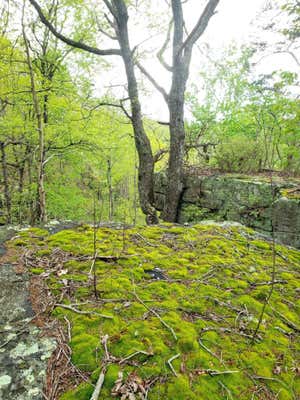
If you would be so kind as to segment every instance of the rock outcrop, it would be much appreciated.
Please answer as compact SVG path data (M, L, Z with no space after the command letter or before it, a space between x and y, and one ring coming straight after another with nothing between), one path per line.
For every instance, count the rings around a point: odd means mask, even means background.
M268 235L274 230L277 241L300 249L300 194L298 189L300 181L295 180L287 181L281 178L273 178L271 183L267 177L245 177L230 174L216 174L214 175L191 175L185 177L184 186L178 219L179 223L194 223L204 220L229 221L236 221ZM166 178L163 173L156 174L155 191L156 206L158 210L162 210L165 198Z
M34 315L29 298L29 273L17 274L13 265L8 263L3 263L0 258L0 324L1 328L0 343L0 400L41 400L45 398L42 392L46 376L47 362L56 346L55 342L52 338L42 337L41 332L32 322ZM10 235L4 228L0 228L0 256L5 253L4 242Z

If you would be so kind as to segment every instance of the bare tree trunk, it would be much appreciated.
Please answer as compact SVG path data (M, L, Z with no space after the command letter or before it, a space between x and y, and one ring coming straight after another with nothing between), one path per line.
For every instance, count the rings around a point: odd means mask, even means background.
M139 172L138 181L140 204L143 212L146 216L146 220L148 224L154 224L158 222L156 211L154 206L153 181L154 163L150 141L145 132L143 124L137 84L134 67L133 52L130 47L128 32L128 19L127 6L125 0L103 0L110 12L111 16L114 20L113 22L108 18L109 22L115 31L120 48L101 49L87 45L79 41L75 41L58 32L54 25L45 17L41 8L36 0L29 0L37 11L41 20L47 27L58 39L71 46L95 54L102 56L106 56L117 55L122 57L125 67L128 86L128 90L131 106L131 120L133 128L135 141L139 159Z
M163 219L170 222L176 222L177 220L180 197L183 189L183 166L185 147L184 109L184 99L186 87L186 83L189 75L189 68L191 59L192 49L190 45L183 49L184 23L182 5L180 0L172 0L172 10L174 22L173 51L172 84L168 99L168 105L170 116L170 149L168 167L168 177L165 206L162 215Z
M137 172L138 168L137 163L137 156L136 151L135 149L134 156L134 166L133 185L133 191L134 189L133 198L133 208L134 212L133 221L133 225L136 225L137 217Z
M209 0L204 10L196 24L187 37L183 40L184 23L181 0L171 0L174 24L173 53L173 66L170 67L163 63L173 75L170 96L151 78L150 79L154 85L163 95L169 106L170 114L170 140L171 144L168 174L167 200L163 216L167 221L176 221L178 205L182 188L182 174L185 136L184 127L184 114L183 110L185 89L188 75L193 46L204 32L210 19L213 15L220 0ZM136 147L139 159L139 165L138 184L141 207L148 224L153 224L158 222L156 211L154 207L154 182L153 178L154 170L154 160L150 142L144 129L134 65L134 51L130 47L128 32L128 13L126 0L103 0L110 13L110 17L107 17L107 21L115 31L116 38L108 34L111 39L117 39L120 48L101 49L93 47L81 42L75 41L65 36L54 27L45 16L36 0L29 0L38 12L41 20L56 37L69 45L97 55L117 55L122 57L126 72L128 87L128 92L131 105L131 120L133 128ZM167 41L162 48L159 57L162 61L162 54L167 45Z
M112 178L112 172L111 157L109 156L107 160L107 179L109 199L109 221L111 222L113 219L114 206L113 203L113 197Z
M29 47L28 42L25 31L24 23L22 19L22 30L26 53L27 59L27 63L29 70L31 86L31 90L34 108L36 118L37 122L37 129L39 137L39 150L38 165L37 188L37 215L38 221L43 223L47 221L46 208L46 199L44 185L44 165L45 151L43 119L36 90L34 72L32 66Z
M121 51L121 54L125 67L128 85L128 90L131 106L131 119L134 133L134 137L139 160L138 183L141 209L146 216L146 224L154 224L159 223L154 205L153 179L154 171L154 161L150 142L145 132L143 124L140 101L139 100L138 89L134 66L133 53L130 48L128 32L128 18L127 7L124 0L113 0L114 12L115 16L116 32Z
M170 116L170 150L168 166L168 179L165 205L162 216L165 221L176 222L178 212L179 202L183 187L182 179L183 171L183 165L185 149L184 109L184 96L187 77L184 66L181 60L176 60L174 65L172 85L168 104Z
M4 142L0 142L1 154L1 160L2 170L4 189L4 193L6 212L6 223L9 224L12 222L11 203L11 197L9 188L8 173L7 168L6 153L5 148L6 146Z
M179 204L183 186L183 168L185 145L184 110L184 106L186 85L189 75L189 71L193 48L196 42L204 32L210 19L213 15L218 4L219 0L209 0L204 10L194 28L184 41L184 25L185 25L181 0L171 0L174 25L173 44L172 80L172 84L168 99L168 105L170 116L170 149L168 167L168 175L165 206L162 215L163 219L170 222L177 222Z

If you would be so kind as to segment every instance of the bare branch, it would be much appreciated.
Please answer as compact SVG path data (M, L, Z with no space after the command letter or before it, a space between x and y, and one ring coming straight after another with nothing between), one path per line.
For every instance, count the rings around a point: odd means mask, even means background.
M155 153L153 157L154 161L154 163L156 163L162 159L169 151L168 149L161 149Z
M132 120L132 117L128 112L124 106L123 103L129 99L127 98L123 99L122 98L119 102L119 104L107 102L103 102L99 103L94 107L93 107L91 111L93 111L100 107L105 106L116 108L120 108L126 116L128 119Z
M166 62L163 57L164 52L165 52L170 41L171 32L173 24L173 19L172 19L169 24L169 25L166 38L160 50L158 51L157 56L157 57L161 64L162 65L169 71L172 72L172 67L168 64Z
M98 30L103 34L112 40L117 40L117 37L107 32L103 29L102 29L98 18L96 16L95 20L97 25ZM105 14L105 17L108 21L108 18ZM110 19L109 22L111 25Z
M167 362L173 374L177 377L177 374L172 364L172 361L179 357L180 357L180 353L177 354L173 356L170 359L169 358Z
M164 121L156 121L159 125L168 126L170 126L170 122Z
M115 19L116 19L117 16L113 8L113 6L109 0L103 0L106 6Z
M121 55L121 53L120 49L99 49L88 45L79 41L75 41L63 35L55 29L55 28L48 20L45 16L41 8L38 3L34 0L29 0L30 2L36 10L37 11L42 23L52 32L52 34L65 43L73 47L81 49L90 53L103 56L108 55Z
M156 81L146 69L137 61L136 60L136 64L137 66L140 70L148 79L152 84L163 96L166 102L168 103L169 99L169 97L167 93L163 87L159 85Z
M172 10L174 22L173 46L173 67L174 67L177 61L177 57L181 54L182 49L183 37L183 31L184 21L181 0L172 0Z
M195 26L191 32L183 43L178 51L178 55L180 52L188 47L192 47L195 43L202 35L206 29L211 18L215 13L216 8L219 2L219 0L209 0L209 1Z

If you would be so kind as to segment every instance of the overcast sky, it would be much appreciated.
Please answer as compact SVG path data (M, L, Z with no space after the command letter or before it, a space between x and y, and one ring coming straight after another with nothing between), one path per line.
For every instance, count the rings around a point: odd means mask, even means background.
M221 0L217 8L218 12L217 13L210 22L208 29L203 38L203 40L208 41L213 46L227 46L232 41L242 42L248 40L251 32L251 23L261 10L266 0ZM197 16L195 10L197 6L191 7L190 13ZM193 5L199 3L199 1L193 1Z
M258 30L258 20L266 0L220 0L217 10L217 14L212 18L206 31L199 41L198 46L202 46L207 42L215 58L220 54L234 42L238 45L249 43L254 40L262 40L266 39L266 34ZM152 86L145 81L145 85L148 90L147 96L142 96L143 110L150 117L162 120L166 120L168 116L167 108L159 93L152 91ZM268 73L278 69L291 70L295 70L298 68L288 56L284 55L276 55L264 59L259 66L260 72ZM147 68L165 89L168 90L170 85L169 74L165 71L161 67L157 61L155 55L150 53L149 57L142 60L144 64ZM189 0L184 7L185 19L189 30L192 28L198 19L206 3L206 0ZM103 94L103 87L112 84L112 85L124 83L124 77L120 71L124 69L119 61L117 66L112 72L107 75L107 80L103 81L103 73L101 80L96 79L97 94ZM203 56L198 49L195 49L191 67L190 82L197 80L199 71L203 65ZM135 25L130 28L132 46L142 41L147 37L142 21L139 28ZM164 3L163 0L152 0L152 4L155 11L161 19L163 13L162 8ZM145 43L145 48L149 47L156 39L158 44L162 42L162 38L154 39ZM122 96L122 93L115 91L115 95Z
M250 43L254 41L269 40L268 34L259 29L259 18L262 14L262 10L267 0L220 0L217 11L210 21L207 29L196 45L201 48L207 43L214 58L221 56L222 52L233 43L240 45ZM170 85L170 74L161 67L155 56L157 51L164 39L170 13L166 8L166 0L151 0L150 7L145 8L149 3L140 2L137 16L130 14L130 38L132 47L145 41L138 49L143 55L142 60L144 65L168 92ZM118 57L113 57L109 59L115 67L111 70L103 71L103 63L92 72L95 80L95 93L100 96L106 94L108 86L114 86L112 93L117 97L128 97L121 87L126 81L122 60ZM150 117L166 121L168 114L167 108L161 97L145 79L144 86L148 91L147 96L142 95L143 111ZM299 71L299 67L288 55L272 55L263 59L259 66L259 72L268 73L281 69L286 70ZM192 29L207 4L207 0L188 0L184 6L184 15L188 32ZM207 60L199 50L195 48L191 66L190 82L197 82L201 69ZM162 37L154 36L149 39L149 32L145 27L149 21L153 22L153 20L159 24L158 28L164 33ZM95 1L95 10L99 0L90 0L91 2ZM147 11L151 14L151 18L147 18ZM274 3L281 0L270 0ZM170 58L170 53L165 55Z

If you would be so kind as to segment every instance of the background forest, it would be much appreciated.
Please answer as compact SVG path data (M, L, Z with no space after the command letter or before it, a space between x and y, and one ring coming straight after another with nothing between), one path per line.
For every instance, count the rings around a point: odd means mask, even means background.
M98 80L110 71L109 59L103 60L61 44L39 20L37 15L27 8L21 12L22 2L1 1L1 5L0 50L0 152L1 163L0 192L0 223L34 223L48 219L92 220L96 201L101 220L110 221L142 222L143 218L139 205L137 182L138 160L125 96L121 101L111 86L101 98L94 89L95 73ZM300 175L300 135L299 76L295 70L276 70L266 74L259 73L259 61L273 53L283 53L299 71L300 6L297 0L268 3L256 23L259 31L274 35L275 41L272 47L261 39L240 47L234 44L216 56L209 46L200 48L203 59L202 67L190 80L186 97L186 119L185 168L214 169L222 172L259 173L272 170L283 174ZM75 21L77 26L76 37L92 41L97 25L89 13L80 13L80 2L48 0L42 3L51 22L60 25L60 29L70 29L70 20ZM156 171L165 169L168 157L169 139L166 124L144 115L144 124L153 149ZM141 74L139 81L145 99L150 91ZM41 214L39 198L44 198L45 215ZM60 11L67 5L71 14L63 16Z

